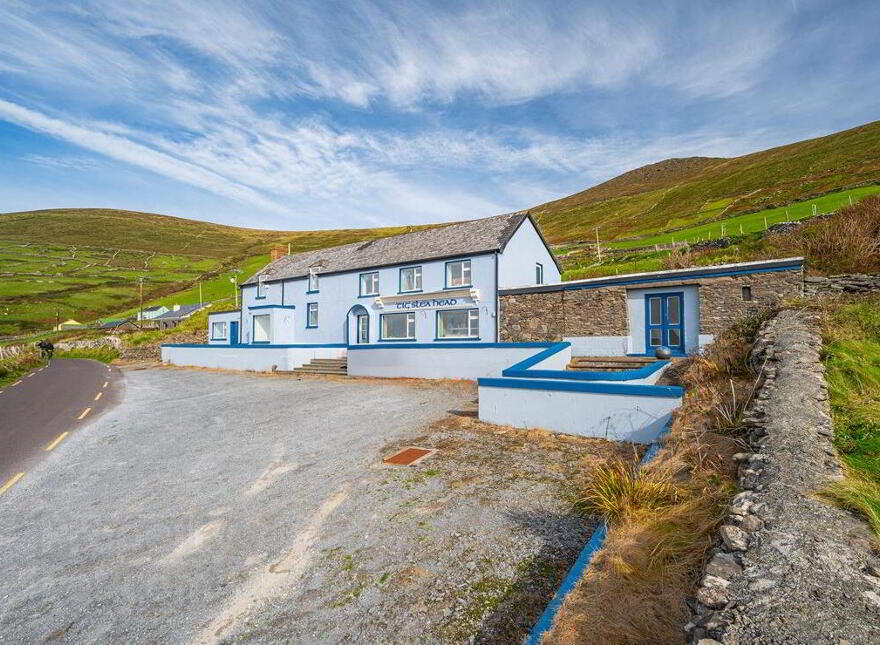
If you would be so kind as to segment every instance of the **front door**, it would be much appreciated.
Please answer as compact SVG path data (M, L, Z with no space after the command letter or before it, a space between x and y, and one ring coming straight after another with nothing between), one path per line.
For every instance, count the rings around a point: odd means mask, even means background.
M646 296L646 354L652 354L657 347L664 346L668 347L673 353L684 354L684 300L682 291L677 293L653 294Z
M357 344L369 344L369 316L365 314L357 315Z
M229 338L229 342L232 346L239 343L239 321L231 321L230 324Z

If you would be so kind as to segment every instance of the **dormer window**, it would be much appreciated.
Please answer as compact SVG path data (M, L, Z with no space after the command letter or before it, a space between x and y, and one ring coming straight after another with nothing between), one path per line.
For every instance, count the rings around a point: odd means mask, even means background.
M261 299L266 297L266 292L265 275L259 275L257 281L257 287L256 298Z
M314 293L319 291L319 284L318 267L310 267L309 271L308 280L308 293Z

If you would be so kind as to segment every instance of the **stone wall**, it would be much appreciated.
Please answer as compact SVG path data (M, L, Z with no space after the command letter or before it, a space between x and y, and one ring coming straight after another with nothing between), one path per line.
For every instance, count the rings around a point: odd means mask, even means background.
M804 286L805 296L828 295L847 293L859 293L880 292L880 274L844 274L827 277L821 276L809 276L804 279Z
M502 294L499 298L499 338L501 342L544 341L559 340L563 337L594 336L627 336L629 332L626 286L609 286L590 289L581 289L513 294ZM802 271L779 271L736 276L644 284L637 288L663 287L672 289L683 284L698 285L700 297L700 334L717 334L742 317L756 313L766 306L804 293ZM743 287L751 288L751 300L743 300Z
M880 558L873 554L874 537L866 523L820 499L815 493L843 474L833 443L833 432L824 367L820 361L821 341L818 319L803 312L787 309L761 327L750 361L761 370L762 382L744 420L748 450L733 457L739 463L738 482L742 491L734 497L692 606L696 612L685 630L694 645L762 643L818 643L831 645L880 642L880 623L876 619L880 606Z
M753 314L784 299L801 296L803 292L803 278L802 271L780 271L698 280L700 297L700 334L719 334L736 321ZM743 287L751 288L751 300L743 300Z
M531 293L499 296L499 341L506 342L549 341L562 339L564 325L563 304L563 292L562 290L543 293Z

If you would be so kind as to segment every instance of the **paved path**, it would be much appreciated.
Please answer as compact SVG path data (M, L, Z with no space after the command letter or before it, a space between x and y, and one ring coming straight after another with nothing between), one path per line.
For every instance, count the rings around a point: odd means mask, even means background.
M122 386L119 371L96 361L77 359L53 359L48 367L33 370L16 383L0 388L0 488L4 493L22 481L30 468L69 437L74 432L114 404L118 398Z

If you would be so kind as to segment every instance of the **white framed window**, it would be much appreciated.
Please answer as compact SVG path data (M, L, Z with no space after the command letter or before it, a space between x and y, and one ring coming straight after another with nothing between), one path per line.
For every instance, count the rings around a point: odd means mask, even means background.
M309 269L308 284L308 292L319 292L319 279L317 269L313 267Z
M225 340L227 337L227 322L223 321L216 321L212 322L211 329L211 340Z
M446 287L463 287L472 285L471 278L471 260L461 260L461 261L446 262Z
M380 316L381 334L381 340L415 340L415 312L404 313L383 314Z
M422 268L420 265L415 267L408 267L400 269L400 278L399 291L402 293L420 291L422 290Z
M307 322L306 326L309 328L314 328L318 327L318 302L312 302L307 304Z
M543 265L540 263L536 263L535 274L536 278L535 280L536 284L543 284L544 278L544 274Z
M379 272L372 272L368 273L360 274L360 285L359 296L370 296L379 294Z
M437 311L437 339L455 338L464 339L468 338L472 339L479 338L479 309L464 309L460 310L441 310Z
M266 292L265 275L259 275L257 282L256 298L261 299L266 297Z
M253 315L253 333L252 338L254 343L271 343L271 316L268 314Z

